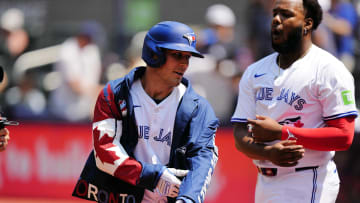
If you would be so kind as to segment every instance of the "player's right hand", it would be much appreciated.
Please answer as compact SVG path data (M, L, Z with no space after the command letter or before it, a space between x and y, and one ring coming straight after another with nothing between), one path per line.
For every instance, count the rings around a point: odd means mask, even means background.
M168 168L164 170L164 171L160 178L160 179L155 189L156 192L163 196L173 197L177 197L178 195L179 190L181 182L176 176L181 177L185 177L188 172L188 170L184 170L171 168Z
M291 167L297 165L299 160L304 157L305 150L302 145L296 145L296 141L294 140L284 140L270 146L269 151L269 156L270 156L269 160L276 165L283 167Z

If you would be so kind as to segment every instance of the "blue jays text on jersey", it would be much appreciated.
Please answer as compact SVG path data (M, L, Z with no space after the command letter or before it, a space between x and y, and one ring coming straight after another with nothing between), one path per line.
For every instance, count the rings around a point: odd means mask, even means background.
M168 146L171 146L171 132L169 132L165 133L163 128L161 128L158 136L157 136L153 138L155 141L162 142L166 142ZM139 128L139 136L137 137L147 140L149 139L150 126L142 125L140 125Z
M107 125L114 125L111 131L102 132L100 127L93 128L93 134L97 134L100 139L99 143L110 140L111 147L116 149L119 145L114 143L117 136L121 136L119 143L123 149L115 154L108 150L103 153L112 153L102 160L99 152L94 156L107 163L120 163L112 174L107 174L114 179L122 181L119 187L100 187L107 183L92 176L93 174L84 172L86 165L80 178L91 180L91 184L101 188L113 189L112 193L133 195L137 201L142 199L144 193L144 189L153 190L156 186L158 180L165 166L158 164L150 164L136 160L134 156L134 151L139 139L149 139L149 126L143 125L137 127L134 110L135 107L132 101L130 90L132 83L143 75L145 71L145 67L139 67L134 69L124 77L110 82L106 85L100 94L95 108L94 121L100 125L103 121L107 121ZM170 137L168 132L160 129L160 133L154 137L155 141L163 142L171 146L169 163L166 167L189 170L188 174L183 180L179 191L178 198L185 197L190 199L195 202L203 202L206 190L209 185L217 160L218 155L215 143L215 133L219 123L212 108L206 100L194 92L189 81L183 78L182 82L187 88L177 109L174 127L172 133L172 140L168 139ZM105 132L116 133L111 136L105 135ZM175 202L176 199L168 198L168 202ZM137 193L132 193L128 188L132 188ZM124 158L118 157L126 153ZM90 159L94 159L93 155Z
M287 104L294 107L295 109L299 111L303 109L305 104L307 103L305 99L301 98L296 92L291 91L291 89L282 88L280 92L280 95L273 95L274 89L271 87L260 87L256 94L256 101L266 100L268 101L272 101L274 98L279 101L282 101Z

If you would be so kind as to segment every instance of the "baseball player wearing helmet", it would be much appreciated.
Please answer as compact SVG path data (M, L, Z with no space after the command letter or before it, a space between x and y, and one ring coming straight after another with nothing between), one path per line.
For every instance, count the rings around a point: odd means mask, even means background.
M148 31L144 40L142 56L147 65L146 67L137 67L124 77L110 82L105 86L98 98L94 112L93 131L94 155L97 168L115 178L123 181L141 191L139 195L129 200L143 203L158 202L203 202L206 190L209 185L217 160L217 148L215 144L215 132L218 126L218 121L210 104L193 90L189 81L182 77L188 68L190 56L203 57L196 49L196 37L194 31L187 25L172 21L165 21L155 25ZM120 189L126 191L126 187Z
M239 84L239 94L236 109L231 120L234 125L234 136L237 149L252 159L259 172L256 185L255 202L259 203L274 202L308 203L319 202L326 203L335 202L339 189L339 179L335 163L332 159L336 151L349 149L354 135L354 119L358 115L354 100L354 80L352 76L342 63L327 52L312 44L311 34L321 22L322 12L317 0L275 0L273 7L273 16L271 29L272 45L276 52L256 62L248 67Z

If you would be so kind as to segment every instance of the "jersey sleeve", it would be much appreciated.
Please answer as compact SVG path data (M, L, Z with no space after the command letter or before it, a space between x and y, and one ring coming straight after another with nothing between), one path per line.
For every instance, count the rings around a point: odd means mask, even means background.
M192 202L203 203L208 186L209 187L211 180L218 158L218 149L215 143L215 133L219 124L219 122L214 113L210 105L202 103L202 104L196 114L192 119L189 132L191 137L186 149L185 155L190 167L188 175L184 178L180 187L178 199L182 199L187 198L192 200Z
M322 73L320 74L320 78L318 82L318 96L321 104L323 108L323 118L325 121L344 117L349 116L357 116L357 109L355 104L354 85L354 80L351 74L339 60L337 63L333 63L329 64L324 68Z
M134 185L152 190L154 189L162 173L165 169L165 166L158 164L150 164L143 162L141 162L130 156L128 154L121 143L123 123L122 114L127 111L125 101L124 99L115 104L114 94L114 90L112 89L110 84L108 84L99 95L95 106L93 126L93 137L94 153L96 165L100 170L128 183Z
M120 143L120 139L122 134L122 121L120 111L121 111L114 102L114 95L109 83L99 95L95 106L93 126L93 143L96 166L101 170L124 181L134 185L138 182L142 169L141 164L137 161L129 156Z
M247 68L247 69L244 73L239 83L239 91L238 95L236 108L231 120L232 123L237 122L247 122L247 118L255 118L255 101L255 92L252 87L251 78L252 74L251 73L251 66Z

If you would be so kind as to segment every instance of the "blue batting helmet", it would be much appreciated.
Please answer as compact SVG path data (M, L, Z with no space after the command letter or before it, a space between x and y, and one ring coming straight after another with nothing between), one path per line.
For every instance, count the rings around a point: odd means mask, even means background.
M163 49L167 49L174 50L191 52L193 56L204 58L204 57L200 52L196 50L196 37L194 31L188 26L182 23L177 22L173 21L165 21L157 24L152 27L147 33L145 37L142 52L142 58L148 66L153 67L158 67L164 64L166 60L165 54Z

